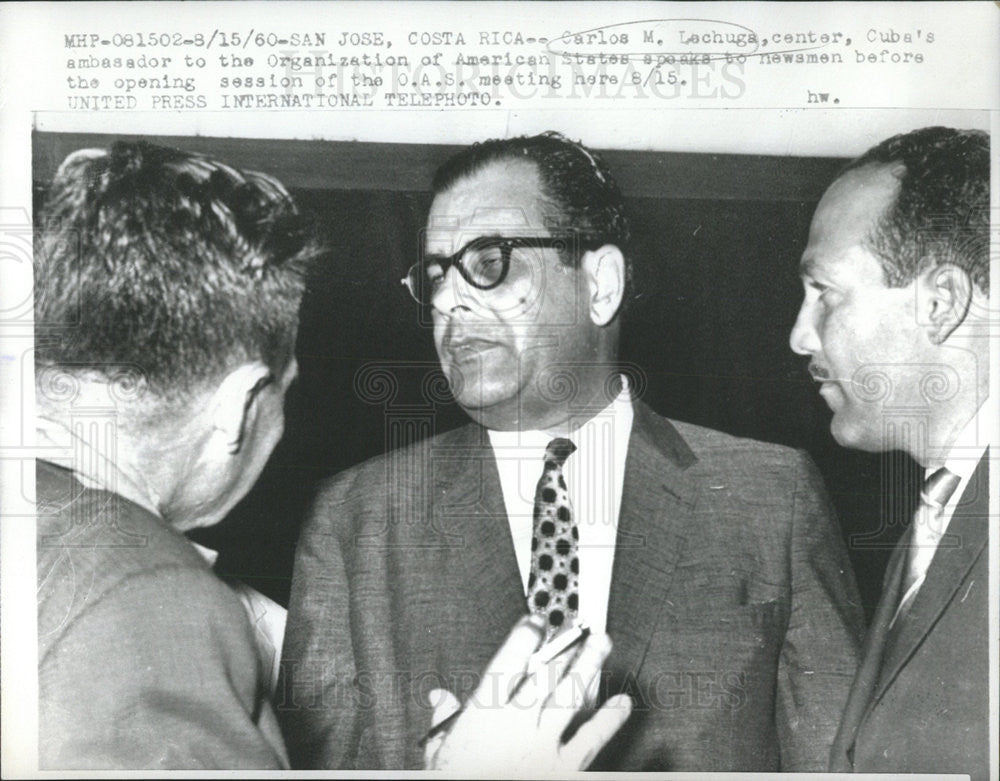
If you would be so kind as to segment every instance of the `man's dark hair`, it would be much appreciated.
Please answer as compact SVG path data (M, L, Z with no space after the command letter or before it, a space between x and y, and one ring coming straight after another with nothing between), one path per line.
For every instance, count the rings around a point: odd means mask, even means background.
M609 169L598 154L554 131L548 131L539 135L489 140L471 145L447 160L437 171L432 182L433 194L437 195L448 190L459 181L473 175L492 163L518 159L529 160L535 164L541 181L542 193L550 208L551 231L572 231L582 249L595 249L605 244L617 245L626 258L626 301L631 286L632 268L630 245L631 235L622 195ZM579 263L579 253L565 254L561 258L569 264Z
M868 241L871 249L881 260L887 284L894 287L905 286L926 269L944 263L952 263L962 268L983 292L989 291L989 203L990 169L989 136L983 131L928 127L892 137L877 145L846 166L841 174L869 165L901 164L906 168L898 174L900 186L896 200L879 220Z
M318 252L313 236L288 192L275 179L256 172L242 172L200 155L145 143L117 142L109 149L79 150L68 157L56 173L39 221L35 245L35 309L38 363L76 374L112 375L124 366L137 370L158 399L178 401L246 360L261 360L279 377L293 356L306 265Z

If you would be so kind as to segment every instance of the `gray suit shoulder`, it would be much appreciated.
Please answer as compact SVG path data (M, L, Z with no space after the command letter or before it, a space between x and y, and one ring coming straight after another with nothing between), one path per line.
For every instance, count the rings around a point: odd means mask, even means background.
M144 508L123 497L105 490L84 488L69 471L39 460L36 467L37 492L37 555L39 566L51 567L71 554L77 569L83 566L88 574L92 571L99 580L110 585L136 574L166 567L180 568L211 574L209 565L182 534ZM39 581L43 580L44 573L39 572Z
M749 438L739 437L706 427L671 419L670 423L675 427L699 460L733 460L743 462L750 458L762 466L778 465L791 466L795 465L809 467L812 463L810 457L802 450L783 445Z
M768 490L784 494L790 492L800 496L810 496L828 506L828 497L824 482L812 458L803 450L768 442L735 436L690 423L670 421L698 460L688 470L707 476L726 475L728 484L755 495Z
M69 471L38 460L37 465L37 600L40 660L77 623L87 618L96 607L129 602L130 593L143 588L174 595L143 615L123 615L123 627L139 619L147 628L159 622L169 627L172 618L189 614L223 616L238 622L246 620L243 608L230 588L215 576L206 560L184 536L149 511L114 493L84 488Z
M316 484L313 503L313 512L326 505L338 504L358 495L371 494L384 494L387 489L387 479L391 474L394 481L403 481L426 478L425 470L419 467L431 454L447 455L451 457L460 457L464 453L481 452L482 447L489 447L489 441L484 429L476 424L470 423L434 436L423 438L380 454L323 479Z

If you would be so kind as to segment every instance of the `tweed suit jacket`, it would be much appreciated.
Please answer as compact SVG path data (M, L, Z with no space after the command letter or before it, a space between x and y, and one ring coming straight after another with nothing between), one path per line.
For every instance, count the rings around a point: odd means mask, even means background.
M974 781L988 778L989 749L988 578L987 546L989 518L988 460L984 455L967 486L911 606L890 631L889 624L898 604L912 527L903 535L888 564L882 595L865 642L863 655L831 756L831 771L918 773L968 773Z
M824 770L855 667L863 622L853 576L817 472L802 453L665 420L637 401L625 472L607 621L614 648L605 665L600 697L626 690L635 699L635 713L590 767L631 770ZM423 759L418 742L431 723L426 693L445 685L461 699L472 693L489 659L527 608L494 459L485 428L469 425L371 460L322 484L299 543L277 705L294 767L420 769Z
M246 611L231 589L214 575L204 559L183 536L148 511L114 493L84 488L67 469L37 460L39 767L51 770L279 769L288 766L277 720L268 698L268 681L258 657Z

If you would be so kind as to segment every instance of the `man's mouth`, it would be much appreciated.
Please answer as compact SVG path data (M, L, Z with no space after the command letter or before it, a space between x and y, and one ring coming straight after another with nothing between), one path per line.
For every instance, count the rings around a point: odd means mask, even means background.
M457 360L467 360L478 356L482 353L494 347L499 346L497 342L473 337L473 338L450 339L445 342L445 351Z
M810 375L814 381L822 383L829 382L832 378L828 370L818 365L810 364L808 370Z

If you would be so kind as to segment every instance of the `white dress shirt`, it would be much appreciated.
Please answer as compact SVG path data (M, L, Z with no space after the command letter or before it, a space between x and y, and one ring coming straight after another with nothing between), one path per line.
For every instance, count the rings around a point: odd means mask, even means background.
M537 431L488 431L497 464L504 501L525 594L531 566L531 547L535 490L544 468L544 456L547 445L556 436L567 436L576 447L563 466L574 519L578 527L579 591L579 618L598 634L605 629L628 444L633 420L633 410L628 389L625 385L618 396L601 412L578 424L571 420L566 434Z
M988 402L984 402L975 415L971 418L950 447L944 462L928 466L925 471L925 480L943 466L961 479L940 513L926 512L926 507L922 504L915 513L910 560L916 578L907 591L901 597L897 614L912 601L926 578L927 571L940 544L949 544L945 535L956 508L983 454L992 442L995 428Z
M224 582L232 588L246 611L254 632L254 641L267 678L271 695L276 692L284 634L287 621L287 609L247 584L235 578L225 578ZM188 540L213 570L219 555L215 550Z

